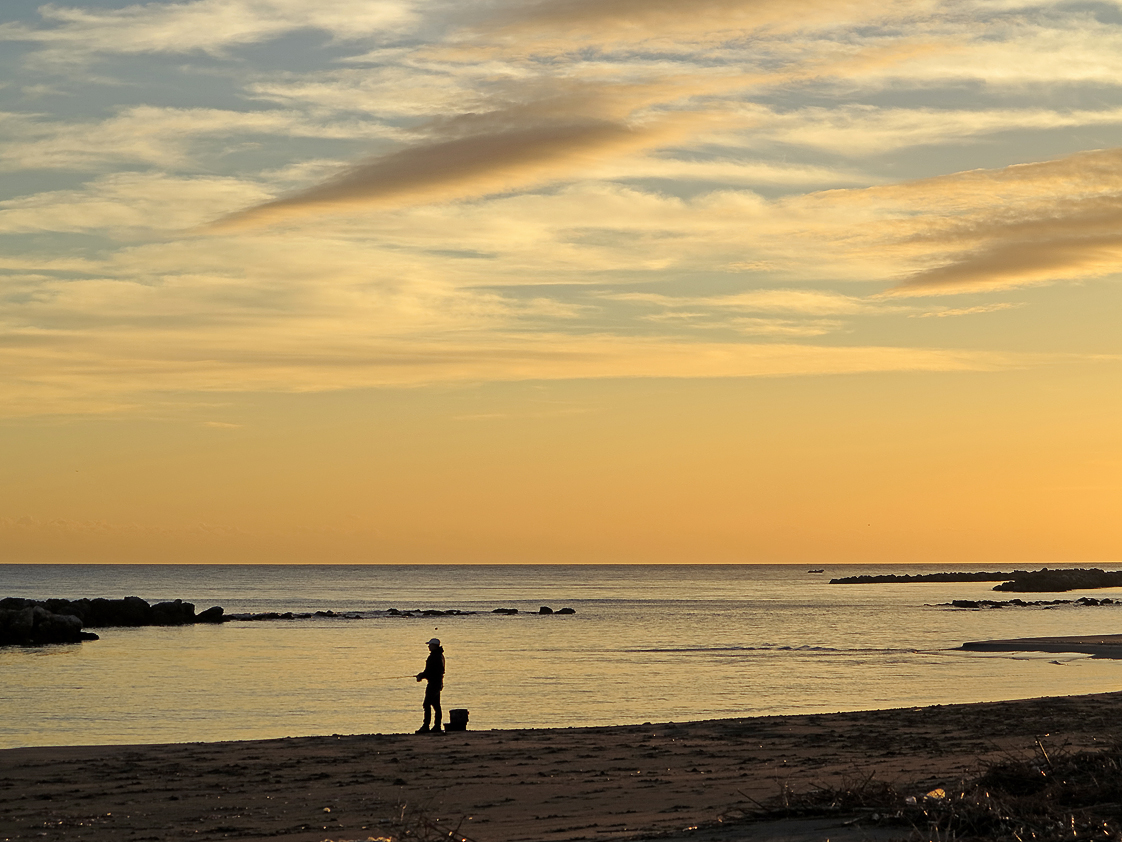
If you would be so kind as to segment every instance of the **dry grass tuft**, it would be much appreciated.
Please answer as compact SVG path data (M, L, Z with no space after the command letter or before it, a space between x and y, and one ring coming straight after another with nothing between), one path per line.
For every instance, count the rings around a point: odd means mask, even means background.
M1027 757L1010 757L989 766L979 778L925 791L899 787L870 777L797 794L783 786L779 796L768 803L741 810L731 810L721 817L723 822L819 816L854 816L854 823L910 827L910 838L943 841L981 839L997 842L1064 842L1088 840L1122 840L1122 743L1096 751L1049 751L1039 739Z

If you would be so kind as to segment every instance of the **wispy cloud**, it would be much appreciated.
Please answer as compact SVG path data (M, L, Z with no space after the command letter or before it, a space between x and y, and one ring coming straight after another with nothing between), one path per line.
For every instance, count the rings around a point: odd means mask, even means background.
M539 335L477 341L403 342L383 343L350 336L309 348L296 336L286 343L275 333L268 348L262 348L260 329L252 340L238 342L233 334L210 336L196 329L190 333L133 331L126 337L75 331L12 335L0 348L0 373L21 372L0 398L0 415L15 416L27 414L117 411L155 393L205 393L247 391L314 391L381 386L414 386L433 383L643 377L684 378L770 377L893 371L990 371L1043 363L1047 357L999 353L883 346L829 347L815 345L690 342L605 336Z
M65 169L80 170L99 169L108 164L141 164L174 169L193 163L203 141L221 139L220 154L229 152L236 142L256 136L274 136L331 139L365 139L400 137L400 133L383 126L351 120L326 123L292 111L239 111L203 108L190 109L139 106L124 109L110 118L94 122L63 122L42 120L36 115L0 112L0 124L5 136L0 142L0 169Z
M220 230L315 212L321 213L361 205L372 206L419 201L439 201L492 193L542 182L574 172L605 153L654 145L663 135L656 130L603 120L590 120L578 122L555 123L420 144L356 165L333 179L293 195L262 204L227 217L214 226Z
M958 140L978 140L997 132L1119 125L1122 121L1122 108L1061 111L1036 108L960 110L923 108L885 108L863 105L838 108L816 107L783 113L764 113L754 109L758 122L752 133L752 143L775 142L817 147L839 154L857 156L873 155L904 148L939 145Z
M324 183L226 217L215 226L222 230L286 217L328 212L358 205L373 206L454 199L484 195L580 175L610 157L666 144L683 138L699 123L706 123L712 118L685 110L649 111L651 105L689 99L693 95L740 84L726 74L714 79L664 79L635 84L598 85L565 82L531 85L523 101L479 113L469 112L434 119L416 130L426 138L396 151L356 165Z
M942 308L909 314L913 317L926 318L935 317L939 318L990 313L1011 309L1015 309L1024 306L1023 303L1005 302L997 302L989 304L958 308Z
M50 79L83 91L91 72L115 74L130 104L104 107L105 93L54 112L50 94L34 101L40 112L0 114L0 166L34 187L0 203L0 233L8 239L0 288L3 366L17 386L8 406L124 406L146 390L318 389L492 379L745 376L908 369L955 370L1033 363L1036 359L906 347L896 330L920 326L899 316L962 316L1013 307L1002 302L955 308L905 298L1099 276L1122 269L1122 150L1109 149L1042 161L1041 148L1075 149L1085 136L1110 136L1122 120L1114 89L1101 85L1122 63L1118 31L1079 11L1022 4L800 0L548 0L439 6L425 2L191 0L109 8L47 6L40 22L2 25L0 37L31 43L19 82L42 83L43 62L81 62L52 68ZM238 49L313 30L319 37L299 39L300 62L278 72L283 51ZM185 83L175 104L142 75L155 64Z
M206 222L230 208L264 197L264 192L256 185L232 178L205 177L179 178L159 173L152 174L120 173L100 177L86 184L81 189L42 192L31 196L0 202L0 233L41 232L103 232L115 235L128 231L143 235L155 232L180 231Z
M12 23L0 25L0 40L36 42L49 50L50 60L70 63L101 52L117 54L219 52L231 47L265 41L296 30L315 28L339 38L354 38L399 30L414 20L413 4L391 0L373 3L356 0L320 0L312 5L302 0L195 0L191 2L138 4L117 9L102 9L51 5L41 6L39 12L48 26L38 27Z
M670 37L677 41L695 39L701 36L710 41L726 40L767 28L789 31L796 29L858 21L887 14L892 9L922 7L918 2L873 3L865 0L701 0L688 4L662 0L540 0L536 2L503 4L476 27L476 31L491 36L505 36L518 42L517 50L529 38L535 49L542 49L549 43L568 49L595 44L661 40Z
M894 289L897 294L924 294L1006 287L1079 277L1097 277L1122 270L1122 148L1077 154L1063 159L927 181L935 208L902 243L950 255L934 266L909 275ZM987 184L994 189L981 194Z

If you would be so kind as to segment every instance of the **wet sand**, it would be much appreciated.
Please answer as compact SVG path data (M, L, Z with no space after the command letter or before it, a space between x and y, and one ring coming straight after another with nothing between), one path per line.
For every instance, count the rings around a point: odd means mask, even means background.
M1093 636L1063 636L979 641L963 643L961 649L969 651L1036 651L1054 653L1069 653L1090 654L1096 658L1111 659L1122 659L1122 635L1097 635Z
M130 746L21 748L0 751L0 841L54 839L117 842L236 839L311 842L376 839L391 834L391 820L405 809L421 811L438 828L455 829L475 841L671 838L704 842L708 840L886 838L883 831L855 830L839 835L836 822L808 821L744 825L739 816L782 793L875 778L922 792L972 776L986 761L1030 754L1038 737L1049 749L1094 747L1122 737L1122 692L1087 696L818 715L751 718L619 727L465 732L443 735L358 735L241 742Z

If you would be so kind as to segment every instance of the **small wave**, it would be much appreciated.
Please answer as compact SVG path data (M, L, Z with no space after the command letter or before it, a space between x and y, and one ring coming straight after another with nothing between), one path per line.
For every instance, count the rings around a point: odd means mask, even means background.
M916 654L919 650L908 648L833 647L804 644L800 645L763 644L754 646L683 647L648 647L623 649L624 652L643 653L666 653L671 654L749 652L814 652L852 654Z

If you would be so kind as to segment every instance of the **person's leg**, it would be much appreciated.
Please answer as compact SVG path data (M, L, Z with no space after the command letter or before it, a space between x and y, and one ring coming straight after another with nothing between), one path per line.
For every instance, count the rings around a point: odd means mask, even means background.
M437 690L432 700L432 706L434 710L435 717L432 731L439 731L442 727L442 710L440 700L440 694Z
M423 702L424 720L423 725L415 733L421 734L424 733L428 733L430 729L430 719L431 715L430 698L429 694L426 689L426 694Z

